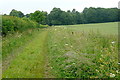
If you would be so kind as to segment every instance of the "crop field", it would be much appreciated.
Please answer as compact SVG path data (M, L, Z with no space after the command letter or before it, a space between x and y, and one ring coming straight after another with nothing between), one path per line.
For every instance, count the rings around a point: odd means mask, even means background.
M3 73L2 77L5 78L120 78L118 75L120 74L119 70L118 59L118 24L119 23L116 22L112 23L86 24L76 25L72 25L54 26L42 29L28 30L27 32L20 34L21 33L15 34L11 39L10 35L3 39L3 46L2 51L6 54L2 56L6 59L3 59Z

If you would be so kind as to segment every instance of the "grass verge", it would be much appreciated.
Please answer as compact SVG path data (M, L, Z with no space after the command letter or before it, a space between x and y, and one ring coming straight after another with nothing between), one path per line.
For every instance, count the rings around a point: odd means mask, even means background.
M45 57L47 54L47 53L44 47L45 47L44 45L46 41L47 33L47 31L44 31L40 33L33 39L35 40L33 40L27 45L25 47L21 53L17 55L15 59L11 61L11 63L9 67L3 72L3 78L39 78L44 77L44 70L45 64L44 60L45 62Z

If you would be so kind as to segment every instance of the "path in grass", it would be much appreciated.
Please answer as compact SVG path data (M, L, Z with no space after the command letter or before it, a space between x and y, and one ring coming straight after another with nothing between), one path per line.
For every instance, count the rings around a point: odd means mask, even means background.
M3 78L43 78L45 75L44 76L45 72L45 68L46 58L47 52L47 48L45 43L46 43L48 31L46 31L48 30L44 31L39 34L35 37L36 38L32 40L23 50L14 60L12 60L10 65L3 73Z

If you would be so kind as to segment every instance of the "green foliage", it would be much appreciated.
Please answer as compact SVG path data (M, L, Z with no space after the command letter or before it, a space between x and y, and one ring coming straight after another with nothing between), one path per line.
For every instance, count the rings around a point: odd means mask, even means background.
M12 16L3 16L2 23L2 34L5 35L12 32L13 33L17 31L22 31L30 28L34 28L39 27L39 24L26 18L20 18Z
M53 8L53 9L48 16L48 24L51 25L66 25L75 24L79 24L80 22L79 23L80 19L80 13L76 11L74 12L67 11L69 12L62 11L60 8Z
M14 9L10 12L10 14L8 15L13 16L20 17L24 17L24 14L20 11L18 11Z
M97 23L108 22L112 22L119 21L118 16L119 18L118 14L118 10L120 9L116 8L101 8L97 7L99 8L89 7L91 8L85 8L81 13L77 11L74 9L72 11L68 10L67 12L63 11L59 8L53 8L53 9L48 16L48 24L51 25L64 25L77 24L92 23Z
M39 23L40 24L46 24L45 20L47 15L47 12L35 11L36 12L32 13L29 15L27 15L31 17L28 17L32 20L33 20Z
M10 60L3 62L3 70L4 66L7 67L5 71L4 69L3 72L3 78L44 78L42 77L51 78L118 78L120 73L119 71L118 62L118 35L113 33L103 34L110 30L115 29L116 33L117 31L116 23L105 23L103 24L96 24L76 25L70 25L69 27L61 26L57 26L49 28L39 29L30 29L26 30L21 33L17 33L13 35L8 35L5 37L3 37L3 43L2 41L3 47L2 46L3 54L3 58L10 55L12 60L11 61L9 57L8 59ZM100 31L97 31L96 27L101 27L97 29ZM15 56L11 56L11 54L12 53ZM103 26L107 28L101 28ZM112 29L108 29L109 26ZM12 63L9 65L8 62ZM43 25L39 25L41 26L45 27ZM101 29L103 29L102 33ZM4 65L4 64L8 64L8 65Z
M115 21L113 22L118 21L118 8L99 8L89 7L91 8L86 8L83 10L84 16L85 20L86 18L87 23L97 23L107 22L111 22Z
M52 25L58 25L62 24L61 21L61 16L60 16L62 12L63 11L59 8L53 8L53 9L48 16L48 24L50 25L54 24Z
M0 13L0 34L1 36L2 28L2 15Z
M99 8L101 7L96 8L92 7L88 8L83 8L85 9L81 12L79 12L74 9L72 11L68 10L67 12L62 10L59 8L54 7L50 13L48 14L47 12L41 11L38 10L33 13L27 14L24 16L24 14L20 11L14 10L14 9L10 12L10 16L12 16L23 17L23 16L37 22L37 23L45 25L47 24L51 26L52 25L70 25L79 24L94 23L112 22L115 22L120 21L119 14L118 14L120 10L120 9L116 8Z

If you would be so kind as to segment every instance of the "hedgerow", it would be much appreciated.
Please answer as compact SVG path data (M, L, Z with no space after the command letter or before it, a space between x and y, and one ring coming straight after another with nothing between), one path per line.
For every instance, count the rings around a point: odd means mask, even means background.
M40 27L39 26L39 24L38 23L28 19L29 18L20 18L13 16L2 16L2 35L7 35L9 33L13 33L19 31L17 32L21 32L27 29L34 28Z

